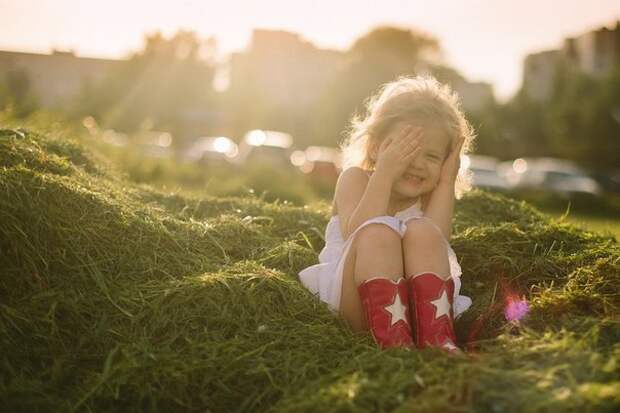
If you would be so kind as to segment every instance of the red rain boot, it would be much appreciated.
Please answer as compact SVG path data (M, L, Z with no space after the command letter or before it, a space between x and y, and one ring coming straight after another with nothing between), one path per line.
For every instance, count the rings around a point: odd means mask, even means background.
M453 326L453 312L454 282L452 278L444 280L434 273L429 272L418 274L408 278L408 282L412 322L414 323L417 337L416 341L417 347L421 349L427 346L439 347L452 353L461 353L456 344L456 338Z
M372 278L362 282L357 288L363 305L369 328L376 342L381 348L414 346L409 316L409 310L407 284L402 277L398 282L387 278Z

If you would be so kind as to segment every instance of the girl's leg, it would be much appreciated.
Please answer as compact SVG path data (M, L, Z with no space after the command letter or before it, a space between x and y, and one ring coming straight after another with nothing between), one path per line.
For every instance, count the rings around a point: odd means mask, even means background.
M439 229L427 219L415 219L407 221L407 229L403 238L403 249L405 273L407 277L424 272L433 272L443 279L450 279L450 268L445 240Z
M451 351L456 351L456 339L453 326L453 309L454 283L451 277L446 242L440 230L429 219L416 219L408 221L407 229L403 238L404 267L409 287L410 308L412 313L412 325L414 323L417 347L422 348L428 346L439 346Z
M406 288L403 277L402 243L400 235L386 224L370 224L359 230L345 259L340 311L354 331L370 330L380 346L384 347L409 344L412 342L408 316L406 309L408 305Z

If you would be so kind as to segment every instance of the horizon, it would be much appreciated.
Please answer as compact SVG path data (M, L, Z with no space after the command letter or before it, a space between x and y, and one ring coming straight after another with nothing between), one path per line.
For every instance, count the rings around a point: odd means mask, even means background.
M457 4L444 0L432 2L420 1L388 0L380 7L374 7L371 1L354 1L357 14L352 13L351 1L340 1L327 7L305 0L290 4L282 0L266 0L259 5L238 0L230 0L225 5L187 0L171 8L171 2L160 2L149 6L133 3L128 5L116 0L107 5L95 4L85 5L76 0L48 1L27 0L23 1L0 0L0 7L7 11L0 16L0 25L5 33L0 40L0 50L48 54L55 50L71 50L80 57L119 59L141 49L146 35L159 31L167 37L182 29L193 31L201 38L215 37L219 61L231 53L245 50L254 29L281 30L295 33L320 49L347 50L355 40L376 27L386 25L417 30L439 39L444 62L457 70L470 82L485 82L492 85L496 99L503 102L511 98L521 85L523 60L527 54L560 48L563 40L603 27L611 28L620 18L620 2L609 0L585 1L575 0L564 2L560 10L552 0L509 1L499 5L490 0L471 0ZM38 21L42 29L33 32L22 20L31 15L33 5L40 8L40 15L48 17ZM462 29L462 21L478 20L478 30L471 32ZM236 15L242 6L248 9L246 15ZM110 21L121 30L109 31ZM418 13L418 6L425 6L424 13Z

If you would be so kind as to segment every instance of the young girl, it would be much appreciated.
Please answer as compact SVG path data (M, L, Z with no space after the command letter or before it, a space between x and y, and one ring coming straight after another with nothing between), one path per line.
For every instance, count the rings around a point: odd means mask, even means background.
M452 321L471 306L471 298L459 294L461 269L449 242L455 197L469 188L466 177L459 173L460 153L466 153L476 135L460 109L458 96L430 75L410 78L405 76L383 86L380 92L368 101L365 119L354 118L350 134L343 146L344 167L336 186L331 218L326 229L326 244L319 256L319 263L303 270L298 274L302 283L347 320L354 331L370 330L377 344L383 348L396 346L417 347L435 346L458 352Z

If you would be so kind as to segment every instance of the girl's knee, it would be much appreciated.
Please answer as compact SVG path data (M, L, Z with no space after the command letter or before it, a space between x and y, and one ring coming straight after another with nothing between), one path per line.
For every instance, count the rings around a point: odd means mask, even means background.
M423 219L417 219L409 220L406 224L407 228L404 235L403 240L404 243L420 243L427 245L443 246L445 243L445 239L439 228L428 218Z
M407 222L407 227L403 241L403 246L405 261L405 271L409 276L423 272L432 272L444 279L450 278L450 271L447 244L443 235L439 229L428 219L417 219L412 221Z
M388 225L380 223L371 223L360 229L356 235L356 242L358 245L371 246L375 247L400 245L401 241L400 235Z

